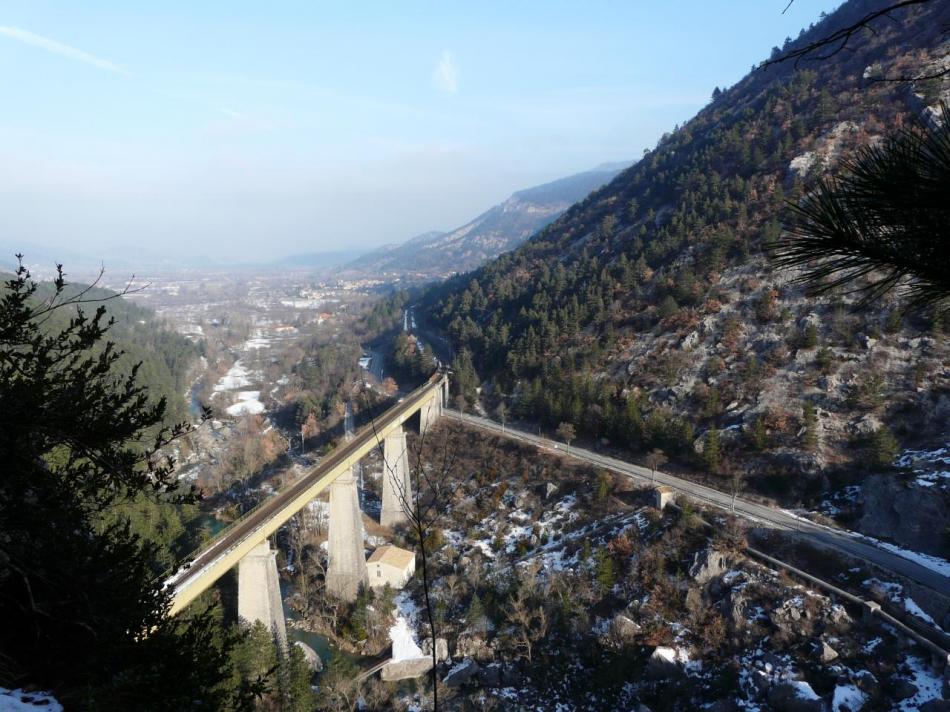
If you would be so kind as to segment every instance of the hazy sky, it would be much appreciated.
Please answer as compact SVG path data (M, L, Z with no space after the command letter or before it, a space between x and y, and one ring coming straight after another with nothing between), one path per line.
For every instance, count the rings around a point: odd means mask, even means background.
M0 7L0 245L31 245L108 254L116 246L141 246L151 251L258 259L298 252L363 247L403 240L426 230L455 228L513 191L613 161L637 157L665 131L690 117L706 102L714 86L732 84L776 45L839 3L816 0L798 0L783 14L787 0L555 2L420 2L338 3L249 1L183 2L5 0Z

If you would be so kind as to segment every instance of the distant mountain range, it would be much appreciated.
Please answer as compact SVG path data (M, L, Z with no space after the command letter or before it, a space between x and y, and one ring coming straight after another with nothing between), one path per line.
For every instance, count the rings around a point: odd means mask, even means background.
M445 275L470 270L522 244L532 235L556 219L573 204L609 182L633 162L603 164L591 170L516 192L503 202L491 208L464 225L449 232L427 232L400 244L384 246L350 263L347 268L367 273L424 277Z

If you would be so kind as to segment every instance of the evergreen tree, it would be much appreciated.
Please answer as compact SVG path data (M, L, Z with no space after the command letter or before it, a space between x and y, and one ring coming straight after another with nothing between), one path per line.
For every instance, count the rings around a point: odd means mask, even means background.
M818 444L817 425L817 419L814 405L808 401L804 401L802 408L803 409L802 420L804 429L803 438L803 447L807 450L812 451L816 449Z
M84 297L64 298L65 281L60 270L51 298L38 302L37 287L22 264L0 295L0 459L5 465L0 484L0 648L0 686L13 687L32 685L53 691L68 709L214 710L242 708L250 698L232 695L228 654L235 637L219 633L209 611L172 620L167 614L171 595L155 572L159 545L134 533L127 518L106 517L113 509L143 496L159 497L177 491L171 466L158 452L184 429L162 430L143 447L143 434L160 426L165 413L165 401L152 402L138 382L135 367L127 378L116 375L120 353L104 338L109 327L102 305L91 318L78 307ZM64 310L74 312L64 328L51 331L44 327L51 314ZM178 496L193 501L194 493Z
M597 582L602 592L607 593L613 588L615 580L614 566L608 550L605 546L598 549L596 556L595 573Z
M703 453L703 459L708 469L713 472L717 471L719 467L721 454L720 447L720 441L719 430L712 428L706 432Z
M281 660L279 668L281 692L281 712L311 712L315 709L317 702L316 696L311 686L312 672L301 648L295 644L290 644L287 653Z
M872 434L867 449L868 458L871 464L878 467L887 467L891 466L899 451L899 446L897 440L888 428L883 426Z

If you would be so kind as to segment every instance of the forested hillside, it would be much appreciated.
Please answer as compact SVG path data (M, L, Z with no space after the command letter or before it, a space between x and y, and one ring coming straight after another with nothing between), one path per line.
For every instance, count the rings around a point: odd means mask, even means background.
M834 170L840 157L916 119L947 93L947 78L912 85L874 78L917 73L949 53L941 29L950 19L946 3L932 3L903 12L824 61L781 64L752 72L730 89L715 89L710 102L694 119L670 132L639 163L577 205L519 249L428 292L422 304L464 351L456 365L461 389L473 401L477 382L489 379L518 415L552 426L568 421L584 434L640 451L660 447L683 461L721 475L740 463L751 470L762 487L779 494L826 486L817 475L858 461L878 468L892 461L897 446L940 436L950 414L944 325L930 313L903 315L898 300L882 301L869 310L854 311L846 293L813 300L770 264L769 245L780 235L788 201L797 201L820 174ZM860 18L881 3L852 1L784 47L788 51Z
M139 364L138 380L154 398L165 397L167 401L166 423L182 421L188 416L183 395L188 387L188 371L200 354L200 347L181 335L163 326L152 310L140 306L110 290L93 287L82 297L89 302L79 306L91 316L100 305L106 309L106 318L115 320L106 337L124 354L117 365L121 373L128 374L134 365ZM62 309L51 312L44 325L51 333L63 329L75 311ZM69 284L59 299L67 300L87 289L87 285ZM41 283L36 295L38 301L48 300L54 291L52 283ZM4 283L10 276L0 276Z

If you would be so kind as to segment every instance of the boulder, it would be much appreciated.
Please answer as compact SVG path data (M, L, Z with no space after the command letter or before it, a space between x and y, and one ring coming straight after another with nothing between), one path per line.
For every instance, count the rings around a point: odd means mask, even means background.
M802 611L791 601L785 601L782 606L773 610L769 615L770 621L777 629L790 634L800 632L802 624L801 622L803 617Z
M623 614L618 614L611 620L610 629L612 634L619 642L628 643L634 640L641 630L641 626L629 617Z
M448 650L448 644L446 638L436 638L436 657L438 662L446 661L449 657ZM432 651L432 646L430 637L422 641L422 650L425 655L431 657Z
M853 622L850 616L847 612L844 607L839 604L833 604L827 614L829 622L835 626L844 627L850 626Z
M822 663L830 663L839 657L838 652L825 641L821 641L819 648L819 656Z
M308 666L312 672L321 672L323 669L323 664L319 655L312 647L301 641L295 641L294 643L303 653L304 658Z
M385 681L395 681L420 677L428 672L432 667L432 662L431 658L411 658L406 660L388 662L381 670L381 679Z
M681 673L684 665L688 660L688 656L683 650L664 646L658 646L654 650L649 659L647 666L647 676L653 679L663 679L672 677Z
M710 547L709 547L695 553L691 564L688 571L689 576L699 585L704 585L713 579L718 577L725 573L728 568L726 556L722 553Z
M470 682L480 670L478 663L470 659L459 663L452 668L443 679L443 683L447 686L452 687L460 687Z
M768 693L768 703L778 712L822 712L824 708L823 701L806 682L796 681L784 681L771 687Z

